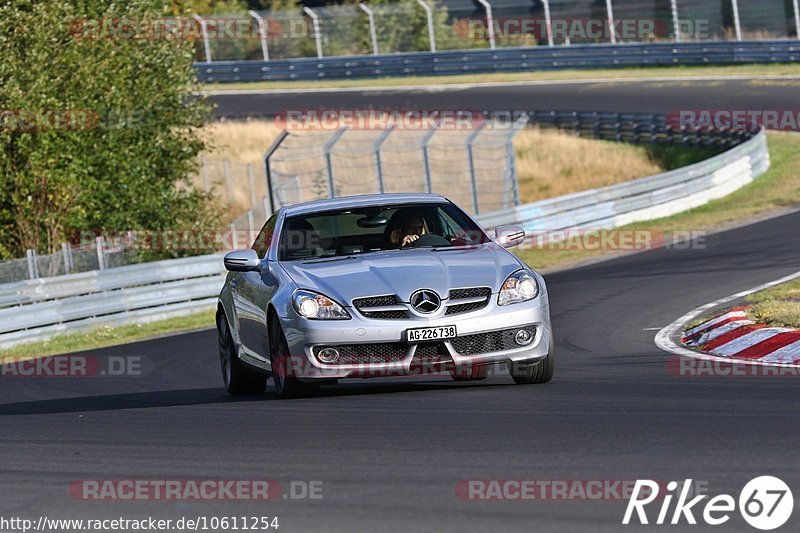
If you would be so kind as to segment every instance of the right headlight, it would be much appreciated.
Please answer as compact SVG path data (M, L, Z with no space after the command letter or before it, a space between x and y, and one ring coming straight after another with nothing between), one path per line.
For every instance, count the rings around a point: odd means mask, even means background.
M294 307L298 314L306 318L313 319L351 319L350 315L343 307L333 300L322 294L307 290L297 289L292 296L292 300Z
M527 301L536 298L539 293L539 287L535 278L528 272L524 270L520 270L510 275L504 282L498 295L498 305L507 305Z

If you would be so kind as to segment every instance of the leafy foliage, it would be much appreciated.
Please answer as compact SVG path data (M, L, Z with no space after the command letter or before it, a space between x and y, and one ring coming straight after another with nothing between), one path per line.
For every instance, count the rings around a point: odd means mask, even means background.
M187 176L194 172L198 154L204 146L196 133L208 116L207 104L194 96L193 42L185 39L154 38L134 39L103 31L90 19L151 19L165 16L162 1L73 0L65 2L41 2L34 0L18 0L0 6L0 143L0 257L20 257L28 247L43 252L53 251L78 231L185 228L212 225L216 214L205 194L191 188Z

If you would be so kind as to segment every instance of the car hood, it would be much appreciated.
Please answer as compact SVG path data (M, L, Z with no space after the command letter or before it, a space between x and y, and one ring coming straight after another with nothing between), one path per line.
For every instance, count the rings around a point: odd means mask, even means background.
M349 307L353 298L382 295L397 295L401 301L408 302L411 293L422 288L431 289L437 292L442 298L446 298L450 289L481 286L489 286L496 293L507 276L522 267L515 256L496 244L490 243L476 247L434 250L429 248L385 251L353 256L307 261L280 262L282 266L299 288L320 292Z

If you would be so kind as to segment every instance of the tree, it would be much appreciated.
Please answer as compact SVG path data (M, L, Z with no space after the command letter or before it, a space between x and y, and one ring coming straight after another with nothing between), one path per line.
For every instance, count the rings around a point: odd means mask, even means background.
M196 170L198 153L204 148L197 131L209 114L204 100L190 95L196 90L192 40L156 31L150 34L137 33L120 23L134 21L153 28L164 15L163 2L140 0L117 2L110 0L51 2L20 0L0 6L0 203L0 257L20 257L28 247L44 252L57 250L59 244L83 230L159 230L213 225L216 213L207 196L191 187L187 178Z

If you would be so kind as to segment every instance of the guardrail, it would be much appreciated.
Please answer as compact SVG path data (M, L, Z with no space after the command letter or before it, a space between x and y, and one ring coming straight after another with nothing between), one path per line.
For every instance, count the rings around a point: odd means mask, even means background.
M0 348L43 339L60 332L88 330L99 325L119 325L159 320L215 308L217 296L224 281L221 253L203 256L168 260L0 285Z
M671 215L724 196L745 185L767 170L770 164L765 132L672 131L664 126L665 117L656 115L627 115L608 113L532 113L533 122L572 129L581 135L640 142L671 142L686 137L698 144L741 144L705 161L669 172L615 185L514 207L479 216L478 220L486 227L508 224L520 224L528 230L608 229L633 222ZM96 326L148 322L215 308L217 295L223 284L222 253L202 256L155 262L0 285L0 348L43 339L60 332L86 330Z
M581 45L550 47L530 47L432 52L420 52L363 56L345 56L262 61L221 61L195 64L201 82L277 81L445 75L497 72L680 65L719 65L757 63L785 63L800 60L800 41L778 41L735 41L598 45Z
M629 223L667 216L693 208L729 194L747 184L766 171L770 164L766 134L762 131L746 142L719 155L698 163L668 172L606 187L584 191L560 197L522 205L478 217L479 222L487 228L503 224L520 224L527 230L609 229Z

